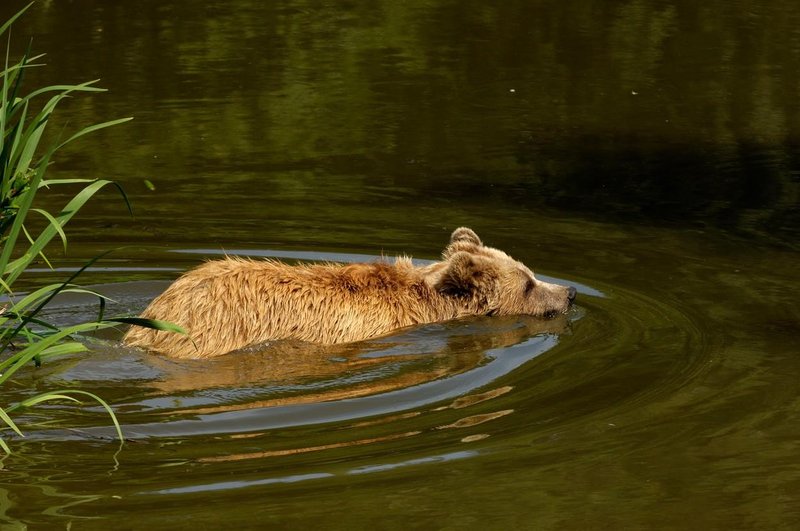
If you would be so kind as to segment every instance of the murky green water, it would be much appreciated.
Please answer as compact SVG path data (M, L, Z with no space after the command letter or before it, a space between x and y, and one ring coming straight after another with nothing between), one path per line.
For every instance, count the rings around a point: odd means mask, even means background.
M27 439L11 439L15 452L0 469L0 526L73 529L266 527L514 529L670 528L675 529L794 529L800 522L800 387L797 231L800 154L800 8L791 2L481 2L188 2L59 0L38 3L12 34L19 48L35 33L34 49L48 52L48 67L32 82L73 82L100 77L111 93L73 101L64 114L72 126L133 114L136 120L75 146L52 166L59 177L106 176L123 182L137 213L133 220L110 191L72 225L70 253L57 264L68 269L109 248L124 246L84 277L117 300L112 311L137 312L179 272L219 253L351 261L401 253L435 260L452 229L464 224L546 276L579 287L578 308L563 320L485 319L423 327L383 339L328 350L288 344L214 361L178 363L118 346L113 336L92 339L92 353L26 371L3 391L3 404L65 385L95 391L114 405L130 441L119 449L102 409L56 405L29 412ZM86 300L68 299L50 311L56 321L73 322L94 310ZM58 278L67 273L33 272L28 282ZM14 0L0 6L4 16L23 4Z

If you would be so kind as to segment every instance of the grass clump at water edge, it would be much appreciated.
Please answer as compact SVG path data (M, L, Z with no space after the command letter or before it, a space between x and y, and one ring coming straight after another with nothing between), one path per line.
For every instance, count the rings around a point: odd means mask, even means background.
M122 188L112 181L100 179L46 179L45 175L54 153L63 146L87 134L131 120L126 118L96 124L82 129L63 140L44 146L41 141L53 112L64 99L76 93L105 91L95 86L96 80L74 85L55 85L43 87L23 95L22 86L27 70L44 65L37 62L43 55L30 55L30 46L17 63L9 63L10 37L3 63L0 93L0 174L0 292L4 301L0 305L0 390L18 370L33 363L38 366L45 359L86 351L86 346L73 338L77 335L125 323L177 331L181 331L168 323L131 318L104 319L105 300L103 296L72 283L76 277L99 258L95 258L64 282L45 285L22 296L14 292L14 284L34 262L40 260L49 266L49 261L43 251L57 236L66 251L67 239L64 226L98 191L109 185L116 187L130 210L130 206ZM95 294L100 302L97 320L65 327L56 326L41 319L39 314L56 295L63 292L77 292ZM55 400L63 400L80 403L80 398L88 398L98 403L108 412L121 442L124 438L119 422L108 404L96 394L76 389L62 389L39 394L12 405L0 404L0 434L10 429L22 437L22 431L11 416L15 411ZM32 207L37 194L53 186L78 185L83 187L58 213ZM42 216L47 224L37 235L29 231L26 220L33 215ZM30 3L0 27L0 36L4 35L15 20L29 8ZM12 453L8 443L0 436L0 448L6 453Z

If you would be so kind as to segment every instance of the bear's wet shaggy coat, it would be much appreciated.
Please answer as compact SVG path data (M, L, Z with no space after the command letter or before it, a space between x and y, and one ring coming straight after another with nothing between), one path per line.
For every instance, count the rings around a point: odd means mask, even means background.
M527 267L501 251L485 246L472 230L462 227L453 232L441 262L421 267L414 266L409 258L399 258L393 263L323 264L291 266L277 261L230 258L208 262L184 274L146 308L140 317L170 321L182 327L188 335L134 327L123 337L125 343L179 358L203 358L215 356L268 340L294 339L326 344L344 343L376 337L404 327L478 315L522 315L547 316L566 312L575 296L575 289L539 281Z

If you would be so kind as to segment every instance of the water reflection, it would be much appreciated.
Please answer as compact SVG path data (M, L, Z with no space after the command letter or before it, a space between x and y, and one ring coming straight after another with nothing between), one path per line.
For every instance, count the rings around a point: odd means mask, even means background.
M281 347L264 357L262 351L254 356L230 355L184 368L173 362L163 365L155 360L163 372L159 379L148 383L160 396L139 401L139 406L153 408L157 416L144 422L126 424L128 437L172 437L216 433L237 433L348 420L415 410L439 401L453 398L494 381L554 347L558 341L552 330L566 331L566 321L532 322L512 321L497 329L498 322L424 329L335 350L333 360L330 352L315 350L306 354L292 345L292 357L285 357ZM415 344L416 354L403 353Z
M267 386L276 397L240 405L228 404L223 406L194 409L195 414L243 408L252 408L299 403L313 403L359 397L412 387L472 370L488 362L487 352L521 343L529 338L544 335L554 336L567 331L570 322L565 315L553 320L540 320L524 318L488 323L478 320L455 324L426 327L380 339L344 345L323 346L293 341L282 341L253 346L213 360L197 362L178 362L154 356L147 361L160 369L162 376L151 385L160 392L171 395L183 392L230 387L238 388L237 395L243 397L252 386Z
M357 220L382 219L367 206L377 200L401 210L440 198L479 198L497 205L551 206L595 215L716 225L791 244L798 231L797 201L800 170L800 112L794 103L800 62L798 7L787 0L765 4L635 1L611 4L597 1L575 3L511 2L471 9L454 2L421 1L399 7L385 0L365 6L295 2L278 5L250 0L205 3L201 9L191 2L104 2L44 3L20 28L37 33L36 45L53 54L46 75L58 80L102 75L114 98L86 100L78 110L83 121L101 121L115 114L137 114L134 123L108 132L98 150L87 144L59 161L58 172L106 172L121 179L143 217L128 239L144 230L174 243L202 233L251 240L264 222L261 205L270 204L270 218L284 225L303 218L307 222L294 241L328 225L342 229L342 207ZM121 220L118 208L94 206L106 221ZM150 193L141 183L146 178L156 183L158 193ZM225 196L226 210L221 212L218 198ZM192 209L179 206L192 196ZM233 225L226 212L238 212Z

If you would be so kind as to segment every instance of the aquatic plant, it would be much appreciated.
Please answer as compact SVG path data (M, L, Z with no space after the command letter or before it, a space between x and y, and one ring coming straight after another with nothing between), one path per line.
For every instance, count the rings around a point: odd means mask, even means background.
M15 293L14 284L33 262L40 260L51 266L44 250L57 236L66 251L67 241L64 226L98 191L110 185L119 191L130 211L130 206L122 188L112 181L100 179L46 179L45 175L54 153L67 144L87 134L131 120L124 118L100 123L82 129L63 140L59 139L42 147L42 138L56 108L64 99L76 93L105 91L95 86L97 80L74 85L54 85L44 87L22 95L22 83L28 69L43 66L37 62L43 55L31 56L29 47L17 63L9 63L10 38L5 58L0 89L0 177L0 293L0 389L19 370L33 362L38 366L44 359L86 351L86 346L75 339L77 335L125 323L162 329L177 330L174 326L164 323L133 318L104 319L105 297L73 283L76 277L100 257L95 258L64 282L46 285L22 295ZM62 327L46 322L39 314L55 296L65 292L89 293L98 297L99 311L95 321ZM80 402L79 398L89 398L100 404L109 414L121 441L123 436L119 423L110 406L97 395L83 390L67 389L43 393L6 407L0 406L0 429L10 429L22 436L22 432L10 415L15 411L55 400ZM82 187L57 214L32 206L38 194L53 187L66 185ZM45 226L36 233L28 222L33 213L44 218ZM29 4L0 27L0 36L29 8ZM11 452L7 442L0 438L0 448L7 453Z

